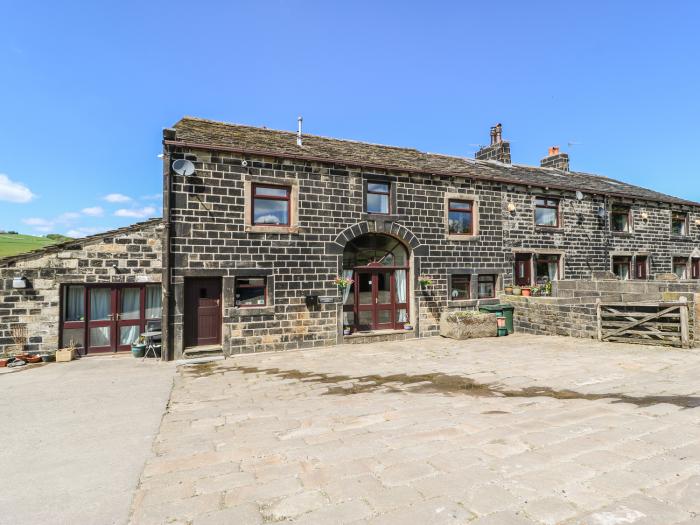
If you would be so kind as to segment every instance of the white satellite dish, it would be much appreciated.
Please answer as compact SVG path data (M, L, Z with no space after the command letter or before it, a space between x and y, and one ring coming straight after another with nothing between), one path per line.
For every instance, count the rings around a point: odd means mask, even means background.
M582 201L584 198L584 197L583 193L579 190L577 190L576 193L576 198L578 201Z
M187 177L193 175L195 171L195 166L191 161L183 159L176 159L172 164L173 169L178 175Z

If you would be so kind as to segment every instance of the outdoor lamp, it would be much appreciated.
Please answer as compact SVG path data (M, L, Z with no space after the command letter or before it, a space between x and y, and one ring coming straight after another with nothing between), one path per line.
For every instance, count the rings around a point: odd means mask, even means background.
M12 288L15 289L26 289L27 287L28 282L26 277L22 276L21 277L17 277L13 278L12 284Z

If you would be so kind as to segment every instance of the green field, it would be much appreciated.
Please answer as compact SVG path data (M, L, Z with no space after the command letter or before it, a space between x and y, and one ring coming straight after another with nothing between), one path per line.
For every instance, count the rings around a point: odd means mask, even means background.
M57 236L51 239L46 237L41 237L28 235L14 234L0 234L0 258L20 254L62 241L69 240L67 237Z

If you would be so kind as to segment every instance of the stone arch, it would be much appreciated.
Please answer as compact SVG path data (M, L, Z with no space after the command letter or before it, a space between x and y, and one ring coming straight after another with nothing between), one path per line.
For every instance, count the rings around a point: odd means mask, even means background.
M370 233L384 234L392 236L402 241L414 255L419 256L428 255L428 246L421 243L417 237L408 229L404 226L396 222L364 221L355 224L347 228L337 235L334 241L327 243L326 252L330 254L342 254L347 243L353 239L362 235Z

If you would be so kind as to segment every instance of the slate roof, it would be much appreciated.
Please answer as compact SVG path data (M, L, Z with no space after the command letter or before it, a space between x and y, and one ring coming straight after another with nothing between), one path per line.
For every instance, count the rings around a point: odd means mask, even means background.
M460 176L506 183L544 187L620 197L700 207L699 203L672 196L602 176L580 172L568 172L556 169L504 164L492 161L479 161L469 158L422 152L416 149L388 146L348 140L344 140L304 134L302 147L296 145L296 133L208 120L192 117L185 117L175 124L176 141L165 141L170 144L181 142L187 145L280 157L305 159L357 166L380 168L392 170Z
M0 268L5 267L17 261L59 252L77 246L82 246L100 241L105 238L117 236L164 222L162 218L153 218L148 220L120 228L103 232L89 236L49 245L35 250L11 256L0 258Z

